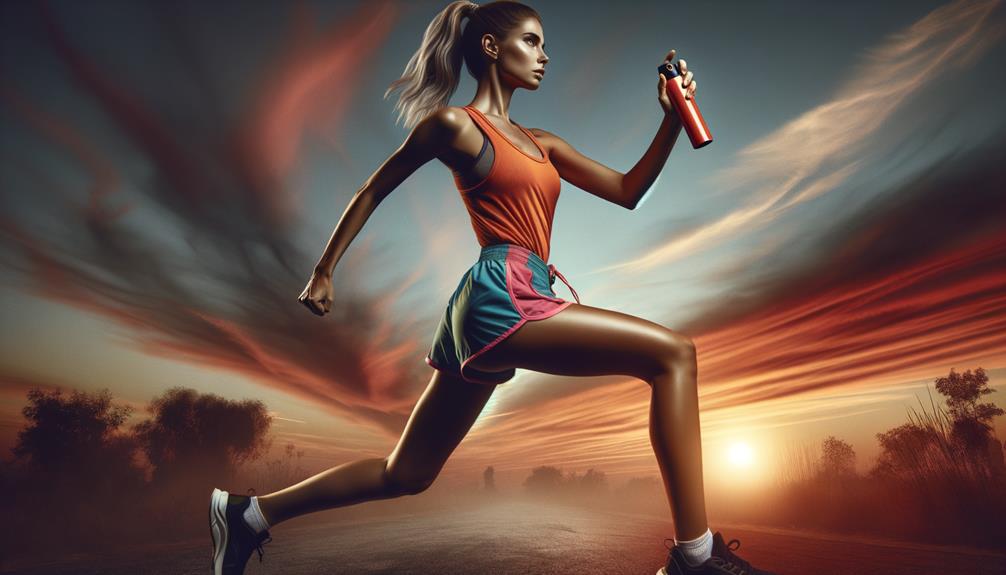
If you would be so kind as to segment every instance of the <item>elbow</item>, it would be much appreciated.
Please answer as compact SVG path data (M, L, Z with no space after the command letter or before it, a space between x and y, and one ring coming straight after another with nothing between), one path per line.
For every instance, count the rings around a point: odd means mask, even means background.
M642 205L651 194L656 187L657 181L655 180L648 188L639 192L635 192L635 191L628 195L629 199L625 207L630 210L634 210Z
M640 204L641 195L636 194L626 194L622 197L626 198L621 205L626 209L632 211L636 209Z
M623 174L619 183L620 192L619 197L623 199L620 204L627 210L635 210L639 204L642 195L636 192L626 181L626 175Z

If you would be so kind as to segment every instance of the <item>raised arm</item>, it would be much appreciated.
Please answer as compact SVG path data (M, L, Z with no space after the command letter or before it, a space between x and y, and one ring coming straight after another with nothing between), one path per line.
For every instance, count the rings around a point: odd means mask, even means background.
M665 113L653 140L641 159L625 175L581 154L561 138L542 129L531 129L532 133L548 148L551 159L561 178L590 193L628 209L635 209L653 184L663 167L682 129L682 125L666 92L666 78L658 74L658 100ZM697 83L684 60L678 60L682 76L682 87L686 89L686 98L691 99L695 95ZM665 61L672 61L677 51L672 49L666 54Z
M535 128L530 130L549 150L550 157L561 178L587 192L630 210L635 208L640 200L653 183L663 167L682 128L676 113L666 113L651 144L642 157L629 172L624 174L608 167L582 154L561 138L547 131Z
M444 108L430 115L418 124L404 142L367 180L355 194L337 224L319 261L315 266L314 273L331 276L338 261L379 204L417 169L433 158L439 157L452 140L458 124L444 118L451 113Z

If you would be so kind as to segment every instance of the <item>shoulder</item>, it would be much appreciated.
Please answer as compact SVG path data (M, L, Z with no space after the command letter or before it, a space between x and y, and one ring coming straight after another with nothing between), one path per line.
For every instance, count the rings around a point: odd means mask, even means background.
M550 153L554 150L568 145L562 138L546 130L539 128L528 128L528 129Z
M454 106L447 106L438 109L427 116L420 124L428 124L428 129L444 135L456 136L461 133L464 129L472 125L472 120L463 108Z
M415 125L409 139L418 145L434 150L437 156L450 151L458 147L459 143L471 138L470 133L473 122L464 110L459 107L449 106L440 108L432 112Z

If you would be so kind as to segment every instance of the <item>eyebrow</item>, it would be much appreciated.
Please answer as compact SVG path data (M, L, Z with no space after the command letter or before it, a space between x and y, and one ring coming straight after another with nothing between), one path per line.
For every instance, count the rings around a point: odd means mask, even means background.
M527 32L524 34L529 35L540 41L542 39L535 33L531 32ZM544 50L545 45L546 44L542 43L542 47Z

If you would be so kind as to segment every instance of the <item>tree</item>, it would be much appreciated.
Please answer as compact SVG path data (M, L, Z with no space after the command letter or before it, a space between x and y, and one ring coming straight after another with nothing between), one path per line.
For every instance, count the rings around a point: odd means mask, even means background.
M582 476L578 477L577 487L585 493L592 494L607 492L609 488L606 476L604 472L591 468Z
M33 387L27 392L28 405L21 410L28 423L19 433L12 451L16 459L32 471L48 479L71 480L77 485L90 488L100 485L110 488L127 485L132 486L142 482L142 472L131 463L135 445L130 437L116 434L133 410L129 406L113 406L110 391L106 388L93 394L76 390L67 398L60 389L48 391Z
M830 479L836 479L847 478L855 475L855 464L856 456L851 444L829 435L822 443L822 452L820 460L820 472L823 477Z
M996 416L1002 415L1006 412L992 403L978 403L982 396L996 391L988 388L988 378L984 369L980 367L973 372L969 370L960 375L951 369L949 376L938 378L935 383L937 390L947 397L946 403L953 421L952 428L955 439L972 454L985 455L993 427L990 421Z
M933 431L912 423L905 423L886 432L875 434L882 448L876 465L871 471L871 476L896 476L904 474L914 477L918 477L922 474L925 467L926 453L938 446L939 439Z
M239 464L259 458L270 446L266 436L272 421L263 402L256 400L230 401L213 394L199 394L195 390L177 387L165 392L163 396L155 398L147 408L154 418L136 426L134 432L154 469L153 480L157 482L190 478L199 482L208 475L213 478L226 479L233 477Z
M485 489L488 491L495 491L494 474L494 470L493 466L488 466L484 471L483 476Z
M523 483L524 488L530 492L537 493L555 492L560 490L564 482L561 470L552 466L540 466L533 469L531 473Z

